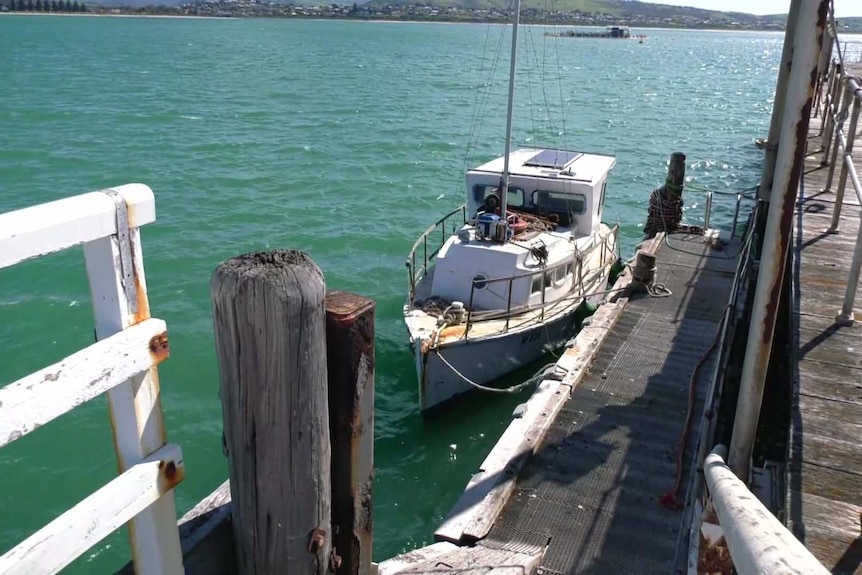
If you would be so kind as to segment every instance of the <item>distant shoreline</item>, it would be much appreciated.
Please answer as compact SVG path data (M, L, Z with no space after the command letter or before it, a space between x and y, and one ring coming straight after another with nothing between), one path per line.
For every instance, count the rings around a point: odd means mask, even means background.
M73 17L108 17L131 18L146 18L169 19L199 19L222 20L230 19L239 20L242 18L230 18L214 16L186 15L137 14L125 13L113 14L115 13L95 13L87 12L83 13L49 12L39 12L17 11L15 12L0 12L0 16L50 16Z
M486 24L509 25L504 21L470 20L387 19L383 18L320 17L298 16L266 16L262 15L242 16L220 16L198 15L168 14L147 14L127 12L113 13L100 11L80 13L55 12L16 11L14 12L0 12L0 16L28 16L99 17L132 18L173 19L237 20L293 20L316 21L341 21L398 24L435 24L458 25L482 25ZM629 26L633 29L642 30L680 30L734 32L784 33L783 30L774 30L751 28L698 28ZM604 28L604 25L575 24L552 22L542 23L522 22L522 26L545 26L589 28ZM635 38L623 38L619 40L635 40Z

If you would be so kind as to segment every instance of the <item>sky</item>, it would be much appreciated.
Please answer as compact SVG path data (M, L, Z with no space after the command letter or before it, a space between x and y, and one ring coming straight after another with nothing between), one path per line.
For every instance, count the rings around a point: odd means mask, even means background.
M771 14L782 14L787 13L791 0L643 0L648 2L700 8L714 10L749 13L758 15ZM862 17L862 0L835 0L835 10L836 18L847 17Z

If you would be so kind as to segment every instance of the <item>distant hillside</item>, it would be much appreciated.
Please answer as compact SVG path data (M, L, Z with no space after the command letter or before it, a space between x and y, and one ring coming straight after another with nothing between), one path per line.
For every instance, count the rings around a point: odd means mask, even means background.
M611 19L633 23L643 19L654 23L667 19L669 24L688 20L709 21L728 24L735 22L745 27L766 27L782 29L786 21L786 15L759 16L751 14L715 11L693 8L650 3L633 0L522 0L522 9L527 10L537 10L567 12L571 13L578 11L598 19ZM510 5L507 0L371 0L366 6L426 4L444 7L455 7L473 9L504 9Z

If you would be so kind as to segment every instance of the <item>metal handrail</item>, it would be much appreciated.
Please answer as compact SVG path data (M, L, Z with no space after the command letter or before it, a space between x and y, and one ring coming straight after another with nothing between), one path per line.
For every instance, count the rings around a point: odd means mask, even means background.
M508 332L510 319L513 315L538 310L542 311L538 321L543 321L545 309L557 304L571 296L578 284L574 280L567 297L549 302L545 301L546 279L548 274L575 262L579 267L580 285L583 285L590 274L595 275L614 263L605 261L608 250L607 241L612 233L618 241L619 224L615 224L610 230L609 234L601 241L596 241L582 252L577 252L575 260L564 260L550 267L544 266L537 270L513 275L494 278L484 279L478 282L486 286L490 284L507 282L507 305L506 310L483 310L477 313L473 309L473 304L477 280L472 280L464 336L468 337L470 325L474 322L473 315L482 314L483 320L492 319L497 319L497 315L507 320L503 332ZM512 284L518 279L532 279L538 276L542 277L542 284L541 288L542 300L539 305L528 304L522 304L513 308L511 304ZM586 276L581 276L583 261L583 257L591 253L598 248L602 248L601 261L601 266Z
M409 292L409 302L412 307L415 297L415 288L418 281L422 279L427 271L428 265L446 242L446 224L450 222L452 217L458 213L462 213L461 226L467 222L466 202L445 215L430 226L421 234L412 247L407 257L406 264L408 270ZM441 243L428 255L428 238L439 228L441 232ZM423 262L420 268L416 270L416 252L421 244L423 248ZM450 233L454 233L456 225L453 223Z
M717 445L706 459L703 469L711 500L736 571L742 575L766 573L781 573L791 575L828 575L829 571L824 566L769 510L748 488L725 463L726 447Z
M854 162L853 151L862 103L862 78L848 74L843 65L843 57L839 48L837 58L831 62L829 93L825 98L823 114L825 127L823 137L823 163L829 165L829 170L824 191L831 191L836 166L841 166L838 184L835 190L835 199L829 233L840 233L840 218L842 210L846 185L849 177L858 201L862 206L862 185ZM842 306L837 318L838 323L852 324L854 320L853 308L862 268L862 214L860 214L860 224ZM832 38L838 47L837 34ZM845 132L845 123L849 116L849 123Z

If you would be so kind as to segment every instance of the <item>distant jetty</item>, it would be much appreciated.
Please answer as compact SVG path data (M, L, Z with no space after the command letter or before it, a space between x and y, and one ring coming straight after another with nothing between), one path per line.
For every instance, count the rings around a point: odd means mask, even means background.
M546 36L559 37L598 38L627 39L636 39L642 41L647 37L644 35L632 35L629 26L608 26L603 30L599 31L591 30L568 30L560 32L550 32L545 34Z

